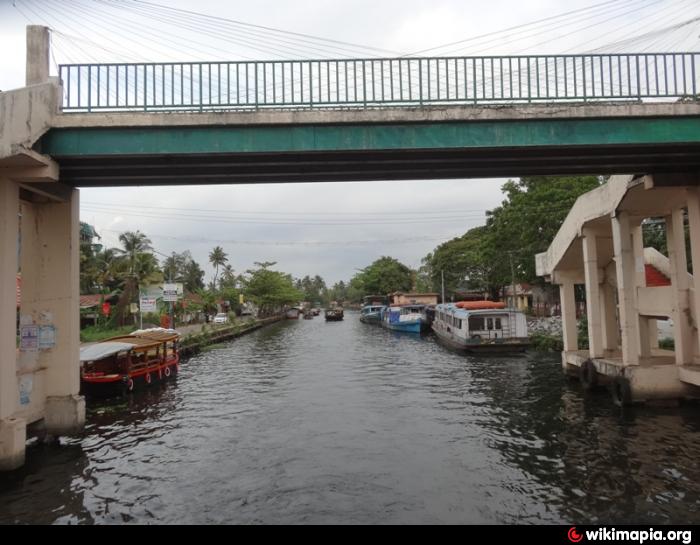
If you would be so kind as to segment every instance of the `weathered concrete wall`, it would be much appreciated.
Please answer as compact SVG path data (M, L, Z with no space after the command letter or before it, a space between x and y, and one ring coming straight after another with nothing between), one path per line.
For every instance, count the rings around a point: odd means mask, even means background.
M338 124L471 121L527 120L548 119L592 119L679 116L700 116L700 103L677 103L630 103L527 105L420 107L383 108L379 109L274 111L270 110L190 113L158 112L69 113L56 118L54 126L58 128L113 127L211 126Z
M54 79L48 83L40 84L15 90L0 93L0 160L17 155L23 148L30 149L38 139L51 128L60 108L62 92L58 79Z

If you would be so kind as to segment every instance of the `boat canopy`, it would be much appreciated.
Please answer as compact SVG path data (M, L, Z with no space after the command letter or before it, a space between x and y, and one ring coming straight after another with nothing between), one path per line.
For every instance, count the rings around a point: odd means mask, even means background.
M502 302L496 302L483 300L481 301L464 301L455 303L455 307L467 310L473 310L496 309L503 309L507 306Z
M134 348L134 344L129 342L103 342L81 348L80 353L80 361L82 362L99 360L116 354L120 352L132 350Z
M151 328L149 329L144 329L135 331L130 335L138 338L149 339L149 340L165 342L178 339L180 336L179 332L173 329L157 328Z

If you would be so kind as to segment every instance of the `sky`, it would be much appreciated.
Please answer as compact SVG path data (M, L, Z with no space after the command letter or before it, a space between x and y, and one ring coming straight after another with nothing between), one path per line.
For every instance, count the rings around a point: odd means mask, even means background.
M699 0L497 0L318 0L234 2L219 0L154 0L150 3L131 0L0 0L0 51L7 52L0 61L0 90L24 85L25 26L31 22L52 27L53 62L167 61L362 57L376 55L393 56L416 53L450 55L540 53L580 53L603 49L609 51L700 50L700 12ZM147 234L160 255L188 249L211 278L213 271L207 255L216 244L223 247L237 273L251 268L256 261L277 261L277 268L298 277L320 274L329 285L348 278L380 256L391 255L414 269L438 245L485 221L484 211L500 205L503 179L409 181L81 189L81 219L95 226L106 246L117 246L119 232L138 229ZM216 17L218 21L180 12L165 12L158 4ZM296 33L286 35L270 28Z

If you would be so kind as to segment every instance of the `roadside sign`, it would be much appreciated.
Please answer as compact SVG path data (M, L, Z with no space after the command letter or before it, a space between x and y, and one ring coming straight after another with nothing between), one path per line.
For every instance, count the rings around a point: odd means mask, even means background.
M142 313L150 313L157 312L157 299L150 297L142 297L140 300L140 309Z
M167 284L167 283L163 285L163 301L168 302L176 302L178 299L178 284Z

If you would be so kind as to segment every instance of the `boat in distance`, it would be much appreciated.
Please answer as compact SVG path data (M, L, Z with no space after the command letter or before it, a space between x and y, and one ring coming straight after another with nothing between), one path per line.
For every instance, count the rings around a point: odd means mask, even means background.
M471 301L467 303L458 303L440 304L436 306L432 329L439 341L455 349L468 352L491 353L508 353L525 351L529 345L526 317L521 311L504 307L506 304L489 301Z
M344 309L341 307L330 308L325 310L325 321L342 321L344 317Z

